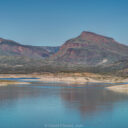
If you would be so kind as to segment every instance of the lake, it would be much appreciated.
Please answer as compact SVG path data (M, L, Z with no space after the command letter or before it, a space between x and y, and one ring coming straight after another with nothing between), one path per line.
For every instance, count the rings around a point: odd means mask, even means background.
M118 93L99 87L75 87L77 88L69 87L63 87L55 86L53 87L51 82L51 86L46 84L43 86L37 84L23 85L17 86L19 85L12 85L4 87L0 87L0 128L127 128L128 126L128 95L125 93Z

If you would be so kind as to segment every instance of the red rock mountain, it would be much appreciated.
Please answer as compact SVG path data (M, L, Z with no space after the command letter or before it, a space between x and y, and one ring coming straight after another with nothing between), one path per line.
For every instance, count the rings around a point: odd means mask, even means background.
M50 55L55 53L59 48L60 47L46 47L40 46L42 47L38 46L22 45L16 42L11 40L7 40L2 38L0 38L0 55L4 55L13 56L11 55L20 56L25 56L34 58L35 57L45 58L50 56Z
M95 33L83 31L78 37L71 39L67 41L61 46L59 51L49 58L52 60L56 61L67 62L75 64L79 64L94 65L109 64L124 58L128 57L128 46L126 46L122 44L119 43L112 38L106 37Z

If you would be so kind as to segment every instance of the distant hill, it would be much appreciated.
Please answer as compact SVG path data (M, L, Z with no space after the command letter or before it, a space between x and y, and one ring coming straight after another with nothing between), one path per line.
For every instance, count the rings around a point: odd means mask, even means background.
M124 58L128 57L128 46L126 46L115 41L114 39L100 35L90 32L83 31L78 37L71 39L67 41L61 46L59 51L52 56L51 55L51 60L71 63L74 64L85 64L85 66L95 66L107 64L110 64Z
M7 39L0 38L0 55L17 56L25 56L35 58L46 58L50 56L52 54L53 54L59 50L59 47L49 47L37 46L23 45L14 41L10 40L5 40Z

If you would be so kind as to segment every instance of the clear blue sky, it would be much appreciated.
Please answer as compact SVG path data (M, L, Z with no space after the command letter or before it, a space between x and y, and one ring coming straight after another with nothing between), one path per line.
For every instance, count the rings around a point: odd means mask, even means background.
M93 32L112 37L120 42L128 45L128 0L0 0L0 37L14 40L24 44L37 45L48 45L54 46L63 44L67 40L71 38L79 35L84 30Z

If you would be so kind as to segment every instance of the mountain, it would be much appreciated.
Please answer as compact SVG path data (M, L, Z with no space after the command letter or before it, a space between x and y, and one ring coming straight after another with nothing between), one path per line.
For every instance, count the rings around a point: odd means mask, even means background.
M67 41L60 47L37 46L23 45L14 41L1 38L0 39L0 73L28 73L39 72L37 73L46 72L83 72L104 73L113 73L118 75L119 74L124 76L128 76L128 46L119 43L112 38L96 34L96 33L89 32L83 31L78 37L71 39Z
M37 46L23 45L18 43L14 41L1 38L0 39L0 55L3 56L1 55L12 56L25 56L35 58L46 58L50 56L52 54L53 54L59 50L59 47L49 47Z
M75 64L81 64L87 66L95 66L107 64L110 64L124 58L127 58L128 56L128 46L126 46L122 44L119 43L112 38L111 38L97 34L96 33L83 31L78 37L71 39L67 41L60 47L59 51L50 57L51 60L57 61L70 63Z
M39 46L23 45L19 43L14 41L1 38L0 39L0 73L25 73L42 72L56 70L57 64L54 64L47 60L48 57L55 53L59 50L59 47L53 47L43 46ZM55 68L54 70L52 66L56 67Z

